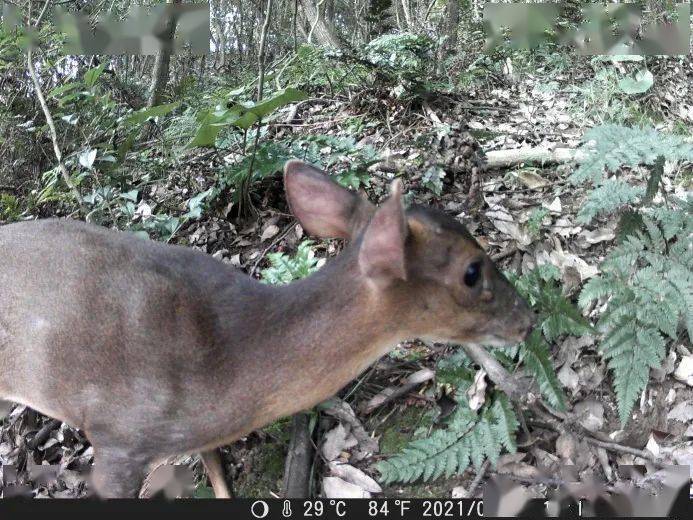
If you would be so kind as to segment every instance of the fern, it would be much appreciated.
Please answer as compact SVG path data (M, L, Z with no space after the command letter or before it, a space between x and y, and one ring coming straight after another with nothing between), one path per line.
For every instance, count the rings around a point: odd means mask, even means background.
M578 221L584 223L590 223L592 219L601 214L611 214L627 205L637 203L645 192L644 188L636 186L632 186L622 179L616 178L605 179L602 184L590 192L586 201L578 212Z
M671 161L693 160L693 146L677 136L662 134L654 129L640 128L632 128L616 125L602 125L591 129L586 132L583 139L584 143L581 149L586 157L575 172L570 178L572 183L577 184L589 181L596 185L600 185L604 178L604 171L616 172L624 166L632 168L642 165L653 165L662 156Z
M589 194L585 203L578 213L578 220L583 223L590 223L596 216L618 212L625 208L650 204L658 191L662 178L665 159L674 162L689 161L693 160L693 145L677 136L662 134L653 129L641 128L631 128L615 125L604 125L587 130L581 150L585 157L580 165L570 179L573 184L589 182L596 186ZM621 177L605 177L605 172L616 174L624 167L633 168L647 165L649 174L643 186L631 184ZM629 212L619 227L626 228L621 234L623 236L640 224L637 213Z
M557 283L560 278L560 271L553 265L542 265L530 272L519 277L509 275L516 288L539 314L538 325L528 339L520 345L519 356L535 378L543 395L552 405L561 410L565 409L565 399L551 362L548 342L553 341L563 334L576 335L592 334L593 330L588 322L574 305L564 297Z
M690 212L671 209L659 209L642 216L643 228L628 236L608 254L601 266L602 274L590 280L581 291L579 304L586 308L592 301L607 299L607 307L600 317L598 327L604 335L599 349L612 372L621 422L626 423L636 400L647 384L650 369L659 367L665 354L665 337L677 340L679 323L684 321L689 337L693 338L693 230L693 217Z
M565 410L565 398L551 362L548 345L537 328L524 343L521 352L521 359L533 374L543 395L552 405L560 410Z
M272 265L261 272L263 282L271 284L285 284L297 279L303 278L309 275L318 269L325 260L315 258L311 240L307 240L299 244L295 256L291 257L281 252L273 253L266 255Z
M369 185L370 177L367 168L379 161L379 154L372 146L359 144L352 138L337 137L329 135L313 135L300 138L292 142L291 147L293 155L313 164L321 165L326 169L343 162L345 158L349 159L349 167L334 175L335 180L344 186L356 189Z
M482 413L478 414L472 411L464 399L459 399L459 405L449 421L446 428L436 430L428 437L412 441L398 454L376 464L383 483L400 482L406 483L418 480L431 481L443 476L447 478L466 469L471 464L479 469L486 458L495 463L504 449L512 452L516 451L515 432L519 424L506 396L496 393L493 405L485 408Z
M415 80L421 77L422 73L431 66L433 52L435 46L433 40L426 36L404 33L402 34L385 34L369 42L364 49L364 55L369 62L378 67L379 72L395 78Z

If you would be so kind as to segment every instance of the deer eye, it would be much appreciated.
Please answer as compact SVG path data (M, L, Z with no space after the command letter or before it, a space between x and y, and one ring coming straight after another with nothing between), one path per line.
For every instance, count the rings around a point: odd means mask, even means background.
M464 275L464 283L469 287L474 287L480 279L481 275L481 261L475 261L468 266L466 271Z

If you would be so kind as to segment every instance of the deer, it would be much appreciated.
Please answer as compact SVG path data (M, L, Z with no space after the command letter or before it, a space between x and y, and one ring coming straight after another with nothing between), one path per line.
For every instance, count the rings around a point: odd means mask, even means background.
M22 404L83 431L94 448L93 488L102 499L136 497L150 465L174 455L201 453L206 468L221 478L217 449L277 420L310 408L332 396L400 342L416 338L456 344L512 345L524 340L534 324L533 312L459 220L429 206L404 206L402 181L392 181L389 197L377 206L311 165L295 159L284 164L284 186L290 210L307 233L320 239L334 238L348 241L342 251L309 277L284 285L264 284L236 268L192 248L143 239L129 233L69 219L44 219L0 225L0 399ZM228 490L215 486L216 495L228 496Z

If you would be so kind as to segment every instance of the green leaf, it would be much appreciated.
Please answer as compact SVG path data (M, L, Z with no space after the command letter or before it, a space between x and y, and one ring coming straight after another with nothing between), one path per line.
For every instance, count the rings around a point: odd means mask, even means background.
M66 93L76 89L82 86L77 82L69 82L62 85L56 87L49 92L47 97L52 98L61 99L61 96Z
M521 346L520 355L526 366L529 368L536 379L542 393L554 407L560 410L565 410L565 398L551 361L548 345L543 339L539 330L535 329Z
M288 283L294 280L303 278L318 270L321 264L320 260L315 257L311 241L305 240L298 246L296 254L293 258L281 252L267 254L267 258L269 259L271 266L262 270L261 274L263 283L276 284L283 284Z
M94 162L96 157L97 151L96 149L85 149L79 154L78 158L79 164L85 168L90 169L92 168Z
M93 87L96 82L104 71L106 65L107 64L103 63L98 66L90 69L84 74L84 82L86 86L90 88Z
M635 73L634 77L626 77L621 79L618 83L618 85L621 91L627 94L640 94L646 92L653 86L654 80L653 74L648 69L642 69Z
M184 218L189 219L196 220L200 218L202 214L204 207L204 201L215 191L211 188L207 190L202 192L188 200L187 203L189 210L184 216Z
M242 129L247 130L255 123L269 114L280 108L293 102L300 101L307 98L307 94L295 88L287 88L276 93L271 97L262 101L257 104L243 104L237 103L229 108L229 112L237 116L233 123L236 126Z
M643 204L650 204L653 200L659 188L662 177L663 176L665 159L664 156L659 156L654 163L651 170L650 175L648 178L647 186L643 200Z
M124 117L123 122L124 126L139 126L151 117L160 117L166 115L176 109L180 104L180 102L176 102L167 104L144 108L134 112Z
M634 235L636 232L644 227L642 216L638 211L631 209L626 209L621 215L617 226L616 235L618 241L623 242L627 236Z

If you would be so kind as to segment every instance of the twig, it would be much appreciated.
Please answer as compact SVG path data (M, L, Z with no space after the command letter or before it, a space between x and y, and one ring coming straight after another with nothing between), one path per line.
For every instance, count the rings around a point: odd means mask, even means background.
M593 432L587 429L580 423L578 419L571 414L564 414L551 409L547 404L542 402L541 405L549 410L554 416L549 415L535 406L534 411L544 419L546 425L560 433L568 432L570 427L578 430L577 433L587 442L593 445L609 450L613 452L629 454L643 458L661 467L661 459L646 451L609 441L601 440L606 436L600 432ZM601 439L594 438L598 436L603 438Z
M284 230L275 237L272 241L259 256L250 271L249 276L253 277L259 265L264 258L271 249L277 245L288 233L294 226L294 222L293 222L286 226Z
M35 89L36 94L47 122L55 156L58 162L58 168L65 183L73 194L83 213L87 215L87 209L79 192L71 179L63 161L62 153L59 146L55 124L52 116L46 102L33 62L33 43L29 41L29 46L27 50L27 67ZM36 26L37 28L46 11L46 7L50 2L46 0L43 10L37 21ZM29 21L31 16L31 4L30 2L29 13Z
M482 366L491 380L513 400L518 400L527 393L520 381L509 373L503 366L480 345L472 344L467 344L462 347L470 358L476 363Z
M412 390L421 384L435 378L435 372L428 369L423 369L410 375L400 387L388 387L381 391L368 402L363 409L363 413L369 414L377 408L391 402L400 397L407 394Z
M518 247L516 246L513 246L509 247L504 251L491 255L491 259L495 262L496 262L507 257L512 255L518 251Z
M473 498L475 494L477 488L480 484L484 477L490 466L488 458L477 473L469 488L466 492L466 498Z
M41 444L47 440L51 432L60 426L61 423L62 422L56 419L52 419L45 424L37 433L30 442L27 443L27 447L32 450L34 450Z
M661 460L652 454L646 451L612 442L607 442L595 439L591 437L585 437L585 440L589 443L613 452L628 454L640 457L658 465L661 465Z

